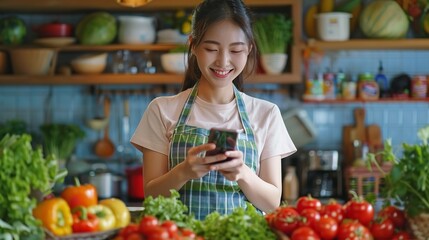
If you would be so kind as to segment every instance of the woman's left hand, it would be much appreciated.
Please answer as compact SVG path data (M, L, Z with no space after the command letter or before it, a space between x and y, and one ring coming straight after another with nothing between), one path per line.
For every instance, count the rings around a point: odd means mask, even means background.
M226 161L220 162L222 163L213 164L211 167L212 170L218 170L224 177L230 181L237 181L241 178L241 174L243 171L245 166L243 159L243 153L240 151L237 150L233 151L229 151L224 154L230 159Z

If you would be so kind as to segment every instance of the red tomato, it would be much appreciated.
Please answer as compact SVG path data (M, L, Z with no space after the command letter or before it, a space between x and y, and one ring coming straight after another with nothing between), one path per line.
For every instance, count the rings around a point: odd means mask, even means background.
M345 218L353 219L357 220L361 223L366 226L368 226L371 221L373 220L374 216L374 209L372 205L368 202L362 199L352 199L346 204L345 211Z
M301 216L299 224L299 226L307 226L312 227L315 222L319 221L321 217L319 212L314 209L305 209L301 212L300 216Z
M309 209L307 208L314 209L317 211L320 211L322 207L322 203L317 199L310 196L304 196L297 199L296 206L298 213L300 213L305 209Z
M404 231L401 231L395 234L394 235L392 238L392 240L410 240L412 239L410 234Z
M284 233L285 234L290 236L294 230L298 227L299 221L299 215L297 211L291 207L282 207L277 213L274 222L274 228Z
M372 223L371 221L370 229L369 229L374 238L378 240L386 240L391 239L394 233L394 224L392 220L388 218L376 218Z
M405 227L406 219L405 215L403 211L394 206L388 206L384 208L378 213L378 216L382 217L386 217L390 218L393 222L396 228L402 229Z
M329 240L333 239L337 236L338 228L338 224L335 219L332 218L326 215L320 218L320 220L314 223L313 228L320 237L321 239L325 240Z
M272 212L270 213L269 213L265 215L265 219L270 227L273 227L274 220L276 216L276 212Z
M144 240L144 237L139 233L132 233L126 237L125 240Z
M321 213L322 216L328 216L332 218L338 222L336 223L342 223L340 222L344 219L345 211L342 205L337 202L334 200L335 201L331 201L322 208Z
M145 235L147 235L150 230L155 227L158 226L158 220L156 217L148 215L146 215L140 220L139 227L139 232Z
M134 223L131 223L125 227L121 229L118 235L124 238L124 239L128 236L133 233L138 233L139 231L139 225Z
M165 228L168 232L169 233L169 237L172 238L176 237L178 232L178 228L176 223L174 221L166 220L161 225L161 227Z
M338 229L337 240L371 240L373 239L371 235L369 230L357 220L352 220L346 219L340 224Z
M319 236L316 233L312 228L305 226L304 226L296 229L293 233L291 237L291 240L320 240Z
M181 235L184 237L186 237L186 239L192 239L196 238L196 235L192 230L188 229L184 228L186 229L182 229L181 231Z
M160 226L153 226L149 228L147 234L145 234L147 240L160 240L169 239L169 235L168 230Z

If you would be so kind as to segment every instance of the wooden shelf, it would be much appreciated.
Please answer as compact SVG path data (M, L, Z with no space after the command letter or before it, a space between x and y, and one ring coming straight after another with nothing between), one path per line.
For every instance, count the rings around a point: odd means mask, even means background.
M13 1L0 1L0 8L4 12L15 14L35 14L42 15L48 13L56 13L61 12L73 14L85 14L92 11L99 10L103 10L111 12L152 12L164 10L174 10L186 8L191 9L200 3L200 0L184 0L172 2L171 0L154 0L145 6L134 8L126 7L118 5L115 0L93 0L89 1L79 0L38 0L37 3L32 0L17 0ZM162 73L149 75L145 74L127 75L129 74L111 74L107 73L98 75L78 75L64 76L60 75L48 76L31 76L9 75L0 75L0 85L69 85L86 84L91 85L118 84L178 84L182 83L183 75L167 74ZM284 9L286 14L290 14L294 22L293 37L293 44L289 50L288 65L284 73L279 75L255 75L245 82L262 84L264 83L293 84L302 82L301 64L302 38L301 40L302 22L301 18L302 12L301 0L245 0L245 2L250 8L279 9ZM108 52L120 50L142 51L147 50L162 52L167 51L177 46L176 44L139 44L135 45L125 44L114 44L98 46L94 45L89 46L85 45L74 44L69 46L59 47L53 47L59 52L86 52L103 51ZM25 48L44 47L40 45L28 44L27 45L11 46L4 46L0 45L0 50L7 51L16 48Z
M4 12L56 12L61 11L65 12L76 11L101 10L111 11L134 12L174 9L185 8L193 8L202 1L199 0L182 0L178 1L164 0L154 0L146 5L134 8L122 6L116 3L116 0L39 0L36 2L33 0L16 0L12 1L0 1L0 9ZM287 5L297 4L301 0L246 0L245 2L250 6L259 7Z
M394 40L378 39L353 39L346 41L333 41L331 42L315 40L316 39L310 39L307 43L308 46L315 47L324 50L361 50L365 49L370 50L380 50L384 49L398 50L398 49L402 50L406 49L413 50L420 50L425 49L429 50L429 39L398 39Z
M183 80L183 75L177 74L171 74L161 73L159 74L108 74L86 75L76 75L66 76L60 75L48 76L44 75L40 76L12 75L0 75L0 85L112 85L145 84L181 84ZM292 83L299 83L301 80L294 78L292 74L270 75L259 74L245 81L245 83L253 83L257 84L268 83L284 84L285 83L291 84Z
M0 45L0 50L5 50L7 51L12 49L31 48L51 48L56 49L59 51L69 52L78 51L114 51L121 50L125 49L133 51L145 50L158 51L167 51L172 49L178 46L178 44L121 44L99 45L81 45L77 44L59 47L49 47L41 45L31 44L30 45L26 45L10 46Z
M429 98L420 98L422 99L414 98L380 98L382 99L374 100L365 100L361 99L349 100L338 99L312 100L305 99L304 98L303 103L311 103L330 104L340 104L361 103L407 103L424 102L428 102L429 104Z

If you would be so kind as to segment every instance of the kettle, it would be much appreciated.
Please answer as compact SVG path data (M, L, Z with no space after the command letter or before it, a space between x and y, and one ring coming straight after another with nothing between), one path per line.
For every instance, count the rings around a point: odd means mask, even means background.
M155 20L153 17L133 16L118 16L119 22L118 42L126 44L149 44L154 43L156 35L155 24Z

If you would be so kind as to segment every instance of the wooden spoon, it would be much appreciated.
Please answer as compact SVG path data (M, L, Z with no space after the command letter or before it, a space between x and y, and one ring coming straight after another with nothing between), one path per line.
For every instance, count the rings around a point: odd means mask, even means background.
M96 155L100 157L105 158L111 157L114 153L115 151L115 147L113 143L109 138L109 125L108 123L104 129L104 137L96 142L95 147L95 151ZM107 95L104 100L104 112L105 118L109 118L110 114L110 99Z

